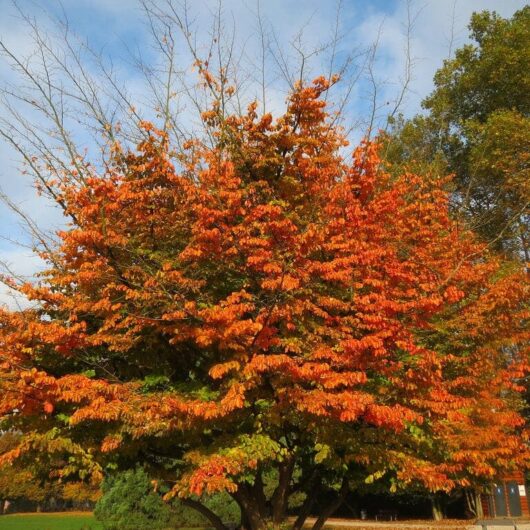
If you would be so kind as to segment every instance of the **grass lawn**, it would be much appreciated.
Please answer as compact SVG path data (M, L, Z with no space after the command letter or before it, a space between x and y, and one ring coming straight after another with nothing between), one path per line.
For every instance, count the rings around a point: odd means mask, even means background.
M68 512L66 513L16 514L0 516L0 530L102 530L102 526L96 521L92 514L84 512Z

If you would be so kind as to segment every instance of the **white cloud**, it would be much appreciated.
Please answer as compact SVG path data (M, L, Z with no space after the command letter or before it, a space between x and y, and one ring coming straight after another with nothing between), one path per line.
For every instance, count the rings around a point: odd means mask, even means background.
M415 21L412 29L411 48L410 56L414 62L413 77L403 110L407 116L419 111L421 100L433 89L433 75L450 53L468 41L468 25L473 12L485 10L496 11L502 16L509 17L517 10L527 5L524 0L478 0L474 1L466 0L445 1L431 0L427 2L417 0L410 3L410 11ZM380 61L378 71L380 78L395 83L403 76L405 55L404 51L405 41L404 36L407 18L407 2L394 3L398 7L390 14L380 11L374 12L361 23L360 32L366 40L375 35L382 21L383 25L379 50ZM385 95L391 95L390 87ZM394 84L394 93L398 88Z

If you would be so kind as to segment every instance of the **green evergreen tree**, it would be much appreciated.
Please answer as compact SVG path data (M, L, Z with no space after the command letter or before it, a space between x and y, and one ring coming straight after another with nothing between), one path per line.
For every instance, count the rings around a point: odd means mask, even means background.
M101 521L105 530L161 530L167 528L170 522L171 514L170 509L158 494L153 491L153 487L147 474L144 470L138 468L105 478L102 487L103 495L97 503L94 512L97 519Z

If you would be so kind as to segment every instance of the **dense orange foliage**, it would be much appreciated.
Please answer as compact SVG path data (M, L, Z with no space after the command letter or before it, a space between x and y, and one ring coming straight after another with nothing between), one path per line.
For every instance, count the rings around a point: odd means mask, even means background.
M146 122L143 126L146 138L133 153L115 145L106 171L70 178L68 171L51 183L70 220L57 248L43 254L50 267L37 284L17 287L40 306L35 309L0 313L1 381L0 408L4 424L25 433L20 446L1 457L4 461L45 452L55 475L89 474L97 481L106 462L142 459L173 483L169 496L228 490L245 507L245 492L266 470L279 469L280 479L289 473L287 490L296 488L296 469L305 481L311 473L326 475L328 483L351 477L351 486L381 482L392 489L413 483L435 490L490 481L498 472L528 463L524 423L517 409L518 382L527 371L528 283L523 271L507 270L448 215L448 198L439 179L406 173L392 177L381 165L376 144L363 144L349 157L345 138L319 96L329 88L326 79L317 79L312 86L299 87L290 97L287 113L276 121L270 115L258 116L254 104L243 117L222 118L215 108L202 116L214 134L211 143L195 139L176 152L165 134ZM281 504L282 490L270 502Z

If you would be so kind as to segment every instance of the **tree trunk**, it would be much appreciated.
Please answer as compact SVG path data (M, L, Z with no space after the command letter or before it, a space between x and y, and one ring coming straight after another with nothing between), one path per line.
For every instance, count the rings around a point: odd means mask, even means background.
M244 530L250 530L251 526L246 513L240 506L241 516L241 529Z
M237 491L231 494L239 506L242 514L242 526L248 530L264 530L271 526L277 527L285 522L287 512L288 500L291 490L291 483L295 462L295 458L291 455L283 461L279 468L279 477L278 484L269 503L265 495L263 479L259 470L252 485L244 483L239 484Z
M289 493L293 471L294 471L295 459L291 454L279 467L279 483L273 494L271 501L272 505L272 519L274 524L281 524L284 520L287 508Z
M476 490L474 492L475 499L476 513L477 518L482 519L484 518L484 514L483 510L481 494L480 491Z
M475 516L481 520L484 516L481 499L481 494L479 490L465 490L464 493L465 493L466 503L470 512Z
M437 497L431 497L432 509L432 515L434 520L437 521L443 520L444 517L443 512L442 505L440 499Z
M328 507L323 510L313 525L312 530L321 530L327 519L332 516L335 512L342 504L345 498L348 491L348 482L344 477L341 487L339 491L338 496Z
M267 526L266 519L261 516L259 504L255 496L249 490L247 486L240 484L237 491L231 495L239 505L242 515L242 520L245 521L248 526L248 530L264 530Z
M306 494L306 498L300 508L296 519L293 526L293 530L301 530L307 518L311 513L311 511L321 490L321 483L315 469L308 478L302 477L299 486L303 483Z
M306 498L304 502L300 508L298 515L293 525L293 530L301 530L307 518L310 514L316 499L316 492L310 494L308 493Z
M259 509L260 515L263 519L268 519L270 516L270 512L266 497L264 492L264 488L262 476L261 471L257 473L254 484L252 488L252 495L256 501Z
M246 518L250 526L250 530L263 530L267 527L266 520L261 517L258 506L254 502L246 505L244 509Z
M200 513L208 519L212 525L216 530L229 530L226 526L218 516L208 508L200 502L192 499L182 499L181 502L185 505L194 509Z

